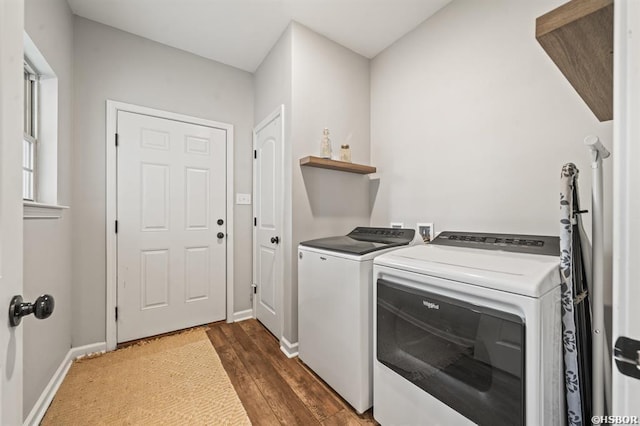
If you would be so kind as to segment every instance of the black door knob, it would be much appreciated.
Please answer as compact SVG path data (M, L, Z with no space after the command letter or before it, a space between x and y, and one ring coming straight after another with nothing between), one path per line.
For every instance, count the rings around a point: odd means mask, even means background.
M9 317L10 325L14 327L20 324L23 316L29 315L33 313L36 318L41 319L45 319L52 315L55 306L55 302L53 296L45 294L37 298L33 304L26 302L24 302L22 296L14 296L11 302L9 310Z
M45 294L37 298L33 304L34 308L34 314L36 318L41 319L45 319L49 317L53 312L55 305L54 298L50 295Z
M279 237L277 236L270 238L271 243L276 244L280 243L279 242Z
M218 232L217 234L217 238L220 239L224 238L225 234L221 232Z
M222 219L218 219L217 222L218 225L222 225L224 224L224 220Z

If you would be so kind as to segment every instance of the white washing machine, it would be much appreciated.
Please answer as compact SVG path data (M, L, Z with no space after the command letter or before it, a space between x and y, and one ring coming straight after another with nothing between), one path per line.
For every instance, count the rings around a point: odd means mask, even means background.
M559 250L558 237L444 232L428 245L405 248L377 257L374 262L374 418L383 425L467 425L471 424L510 425L560 425L565 424L562 361Z
M372 381L373 285L372 281L373 259L378 255L408 244L414 239L415 231L410 229L368 228L358 227L347 235L307 241L300 244L298 252L298 313L299 357L306 364L361 414L372 406Z

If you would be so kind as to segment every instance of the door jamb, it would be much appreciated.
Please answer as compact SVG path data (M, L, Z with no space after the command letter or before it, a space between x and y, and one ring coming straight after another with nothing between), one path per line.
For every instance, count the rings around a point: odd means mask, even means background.
M268 115L258 124L253 128L253 150L257 150L257 133L263 128L279 116L281 120L282 160L282 169L279 176L282 182L281 189L281 202L282 206L279 226L281 230L282 248L279 261L281 281L275 285L279 285L279 320L280 336L276 336L280 342L284 335L284 274L285 270L284 266L285 248L289 243L285 237L284 226L285 202L285 174L286 164L285 160L286 156L285 143L285 106L282 104ZM253 225L252 240L252 255L253 259L252 266L252 284L256 285L256 267L257 265L255 253L257 238L257 227ZM253 177L253 187L252 191L253 207L253 218L257 218L256 190L257 186L256 159L254 158L252 171ZM252 303L253 317L257 319L257 310L256 295L252 294Z
M106 338L108 351L114 350L117 345L117 327L115 313L117 302L117 241L114 225L117 218L117 188L116 184L117 174L117 154L115 142L115 135L117 131L117 111L123 111L222 129L226 131L226 218L227 222L226 255L226 322L233 322L234 246L234 211L233 194L234 184L233 180L234 172L234 127L230 124L169 112L111 100L106 100L106 226L105 230L106 240Z

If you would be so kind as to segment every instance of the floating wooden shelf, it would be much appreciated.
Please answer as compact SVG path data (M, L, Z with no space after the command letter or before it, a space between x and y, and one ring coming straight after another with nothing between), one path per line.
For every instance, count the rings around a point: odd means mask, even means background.
M370 174L376 172L376 168L371 166L364 165L328 159L312 156L308 156L300 159L300 165L304 166L328 169L360 174Z
M536 38L553 61L600 121L612 120L613 116L613 12L614 4L613 0L573 0L536 19Z

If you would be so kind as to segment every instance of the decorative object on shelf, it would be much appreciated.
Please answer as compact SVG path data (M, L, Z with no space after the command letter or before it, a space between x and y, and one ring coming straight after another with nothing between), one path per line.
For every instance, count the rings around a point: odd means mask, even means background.
M349 145L347 144L343 144L342 146L341 144L340 157L340 161L347 162L351 163L351 150Z
M345 162L311 156L308 156L300 159L300 166L314 167L360 174L367 174L376 173L376 168L371 166Z
M331 159L332 155L332 152L331 141L329 137L329 130L328 128L324 128L321 143L321 158Z

